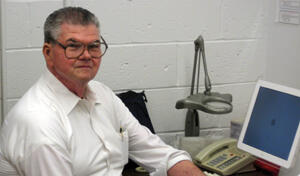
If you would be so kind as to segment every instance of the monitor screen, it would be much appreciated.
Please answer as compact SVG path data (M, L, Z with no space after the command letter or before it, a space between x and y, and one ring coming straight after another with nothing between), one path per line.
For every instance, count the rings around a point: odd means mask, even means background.
M238 144L239 148L248 152L256 156L283 167L289 168L294 156L296 147L298 142L299 134L300 110L300 90L298 90L265 81L258 81L251 100L248 111L241 133Z

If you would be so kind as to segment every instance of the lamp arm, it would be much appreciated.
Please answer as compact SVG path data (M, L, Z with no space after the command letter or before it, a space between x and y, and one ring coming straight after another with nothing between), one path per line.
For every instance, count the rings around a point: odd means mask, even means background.
M197 67L198 65L197 72L197 81L196 94L200 93L199 92L199 86L200 72L201 57L201 49L198 53L198 57L199 55L198 59L198 63Z
M202 54L203 63L205 78L205 92L203 93L208 94L209 94L211 90L211 83L208 73L207 65L206 60L205 49L204 44L204 40L202 36L200 36L198 37L199 41L200 51Z
M194 91L195 83L196 76L196 72L197 66L196 68L198 61L198 57L197 59L198 53L200 48L198 44L197 45L195 40L195 52L194 59L193 72L192 77L191 90L190 95L193 95Z
M207 67L205 53L204 48L203 46L202 59L203 57L203 62L205 77L205 93L210 93L211 89L212 88L210 79L208 73Z

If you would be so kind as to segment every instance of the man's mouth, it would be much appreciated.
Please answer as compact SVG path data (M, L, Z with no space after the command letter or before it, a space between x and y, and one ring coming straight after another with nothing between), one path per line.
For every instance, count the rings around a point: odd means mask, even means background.
M92 66L88 65L78 65L80 66L76 66L76 68L92 68Z

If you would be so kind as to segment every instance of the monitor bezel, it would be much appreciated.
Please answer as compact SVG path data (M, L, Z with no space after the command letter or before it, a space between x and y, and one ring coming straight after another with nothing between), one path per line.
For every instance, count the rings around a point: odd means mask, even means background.
M300 97L300 90L277 84L261 80L259 80L256 85L251 99L245 119L238 142L238 148L247 152L255 156L263 159L270 162L283 167L288 168L291 166L293 161L298 143L300 132L299 123L296 133L295 138L292 145L290 153L287 160L286 160L265 152L261 150L248 145L242 142L245 136L245 133L249 123L252 112L253 109L257 98L257 95L261 87L269 88L270 89L281 92Z

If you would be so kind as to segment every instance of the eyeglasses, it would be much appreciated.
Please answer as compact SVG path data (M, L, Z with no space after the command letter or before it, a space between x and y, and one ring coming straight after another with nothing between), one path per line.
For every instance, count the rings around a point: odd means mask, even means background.
M62 44L56 40L52 40L56 43L61 47L63 48L65 52L65 56L69 59L76 59L80 57L84 52L85 48L87 48L88 52L92 58L101 58L105 53L108 47L108 46L103 37L101 37L101 41L97 41L87 44L87 45L77 41L72 41L72 43L65 45Z

